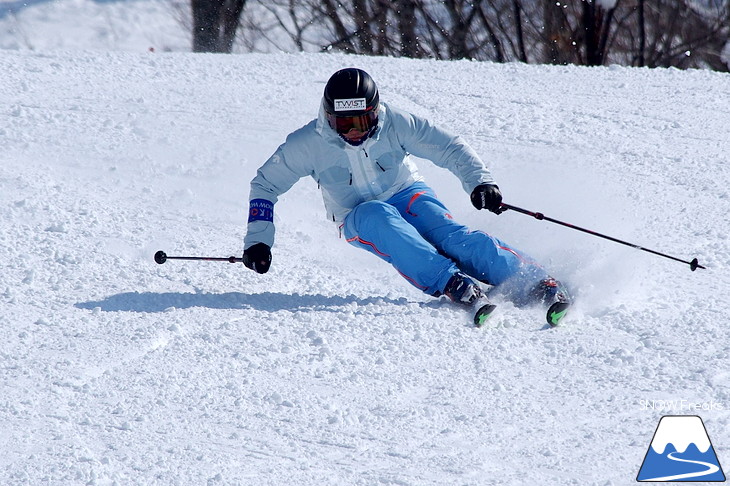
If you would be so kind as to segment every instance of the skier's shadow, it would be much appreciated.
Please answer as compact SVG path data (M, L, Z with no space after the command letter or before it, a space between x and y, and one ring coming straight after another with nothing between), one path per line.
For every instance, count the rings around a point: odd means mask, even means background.
M399 305L406 305L412 302L405 298L393 299L382 297L361 298L353 295L341 296L308 295L267 292L251 294L237 292L219 293L183 293L128 292L112 295L102 300L77 303L74 307L91 310L98 309L105 312L133 312L150 313L163 312L172 308L183 309L198 307L214 309L252 309L270 312L282 310L292 311L313 310L325 310L351 304L364 305L384 303Z

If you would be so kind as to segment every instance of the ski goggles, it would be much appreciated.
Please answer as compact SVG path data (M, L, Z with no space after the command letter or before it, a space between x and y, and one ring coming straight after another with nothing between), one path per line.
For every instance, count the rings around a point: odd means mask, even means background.
M378 109L376 108L364 114L352 116L338 116L329 112L325 112L328 123L338 134L347 134L350 130L354 129L359 132L365 133L368 132L378 124Z

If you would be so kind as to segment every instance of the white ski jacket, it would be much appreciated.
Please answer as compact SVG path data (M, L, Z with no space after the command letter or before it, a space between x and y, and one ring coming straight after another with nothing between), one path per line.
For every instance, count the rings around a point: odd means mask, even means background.
M286 192L302 177L309 176L316 180L322 192L328 219L340 225L353 208L364 201L377 200L384 201L416 182L422 180L408 154L430 160L437 165L448 169L460 179L463 187L469 195L478 184L494 183L492 176L480 158L461 137L433 125L429 121L385 104L381 102L377 131L360 146L353 146L345 142L327 123L322 106L318 118L290 134L286 140L262 166L251 183L249 220L244 245L246 249L259 242L273 247L275 232L273 217L273 207L279 196Z

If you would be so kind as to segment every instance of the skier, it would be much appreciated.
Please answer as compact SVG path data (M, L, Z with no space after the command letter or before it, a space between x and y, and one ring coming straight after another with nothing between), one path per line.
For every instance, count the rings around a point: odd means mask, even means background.
M249 216L243 256L243 264L259 273L266 273L271 266L274 237L273 209L278 198L304 176L313 176L321 189L328 218L338 224L348 243L369 251L389 263L411 284L433 296L445 295L456 303L473 307L488 301L477 280L486 283L518 305L541 303L549 307L548 322L553 326L563 316L570 302L567 291L532 259L496 238L480 231L472 231L454 220L447 209L421 177L409 156L413 154L448 169L460 179L474 207L501 214L502 194L484 163L463 139L418 117L380 101L377 86L368 73L356 68L347 68L334 73L326 84L318 118L292 133L258 171L251 183Z

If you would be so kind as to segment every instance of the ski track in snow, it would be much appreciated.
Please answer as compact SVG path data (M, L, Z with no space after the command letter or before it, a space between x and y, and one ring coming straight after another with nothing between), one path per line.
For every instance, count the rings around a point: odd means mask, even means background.
M730 186L730 85L728 75L697 71L529 66L368 58L336 55L211 55L1 51L0 60L0 270L2 396L0 400L0 484L401 484L631 484L662 412L640 409L640 400L683 399L724 404L724 408L702 414L722 462L730 440L730 377L728 370ZM422 160L418 166L458 220L496 235L533 255L574 287L581 298L564 328L545 330L543 310L519 310L504 302L485 329L473 330L468 313L421 294L384 263L338 238L336 227L326 221L315 182L303 179L276 204L277 238L271 272L262 276L228 263L170 261L156 266L151 256L161 248L171 255L241 255L249 180L288 133L315 117L324 83L333 71L352 64L369 70L380 86L382 98L461 133L490 164L507 202L707 265L702 271L517 214L493 215L474 211L456 179Z

